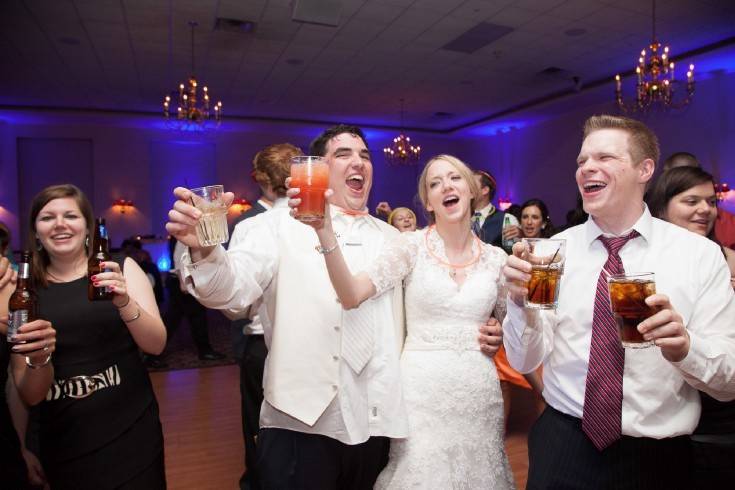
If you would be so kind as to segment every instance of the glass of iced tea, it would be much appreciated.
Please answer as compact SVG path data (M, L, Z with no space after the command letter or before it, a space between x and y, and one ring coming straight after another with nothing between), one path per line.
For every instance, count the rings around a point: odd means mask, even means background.
M638 324L654 314L656 310L645 303L646 298L656 293L654 273L633 273L608 276L608 285L611 309L619 329L622 346L626 348L645 348L654 345L653 341L646 341L637 328Z
M329 179L329 166L323 158L318 156L296 156L291 159L291 179L290 186L301 189L296 197L302 200L294 217L299 220L305 222L317 221L324 218L325 200L324 193L328 189Z
M196 230L200 244L205 247L212 246L227 242L229 235L227 223L227 213L228 209L224 202L224 191L222 185L211 185L198 188L190 189L192 194L191 199L191 204L201 211L202 215L197 225Z
M561 239L524 238L522 240L526 248L527 253L526 260L532 264L531 278L526 286L528 294L524 301L524 306L533 309L555 309L558 303L558 296L561 277L564 266L566 254L566 241Z

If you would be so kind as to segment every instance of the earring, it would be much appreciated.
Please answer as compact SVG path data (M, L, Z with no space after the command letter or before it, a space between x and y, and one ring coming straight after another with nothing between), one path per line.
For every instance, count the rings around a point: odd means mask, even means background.
M89 236L88 234L85 238L85 247L89 247Z
M41 252L43 249L43 247L40 241L41 240L36 239L36 248L38 252Z

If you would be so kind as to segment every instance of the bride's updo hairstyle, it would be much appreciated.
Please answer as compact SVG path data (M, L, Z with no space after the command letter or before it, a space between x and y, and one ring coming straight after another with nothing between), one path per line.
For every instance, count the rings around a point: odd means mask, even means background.
M474 213L476 199L480 193L480 189L475 178L472 170L461 160L453 156L445 154L441 154L432 158L426 163L419 179L418 190L419 198L423 206L430 223L435 223L435 217L434 212L428 210L428 185L427 181L428 171L432 164L441 160L445 161L452 165L467 183L472 196L470 214Z

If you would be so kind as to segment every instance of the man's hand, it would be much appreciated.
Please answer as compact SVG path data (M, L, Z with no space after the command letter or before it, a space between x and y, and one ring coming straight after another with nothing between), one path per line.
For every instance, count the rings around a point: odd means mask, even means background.
M15 285L17 274L12 268L9 260L5 257L0 257L0 292L6 287L10 287L13 291L15 289Z
M690 339L681 316L670 303L668 296L661 294L655 294L646 298L645 303L659 311L639 324L638 329L643 336L645 340L653 340L656 345L661 348L661 352L665 359L671 362L679 362L687 356L690 348Z
M502 345L502 327L496 318L492 317L488 319L487 323L479 328L480 335L478 337L481 351L489 357L493 357Z
M166 230L179 241L194 250L199 250L205 248L200 245L196 232L196 226L203 213L191 204L192 193L187 189L182 187L178 187L173 191L177 199L168 214L169 220L166 226ZM234 198L234 194L230 192L226 192L223 197L225 205L229 207ZM214 247L206 247L211 250Z
M392 209L388 202L382 201L383 202L379 202L375 210L376 215L385 217L386 218L389 216L392 211Z
M525 243L518 242L513 245L512 253L509 257L503 269L503 272L511 300L518 306L523 306L523 302L528 293L527 285L531 278L530 274L532 269L531 263L526 260L528 256Z

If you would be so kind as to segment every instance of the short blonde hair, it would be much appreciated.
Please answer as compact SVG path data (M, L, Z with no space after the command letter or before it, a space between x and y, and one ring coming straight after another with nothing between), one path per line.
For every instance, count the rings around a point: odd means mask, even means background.
M475 203L480 193L480 188L474 176L474 172L469 168L469 166L459 159L453 156L445 154L440 154L430 159L426 164L419 179L418 190L419 198L426 211L431 222L435 222L435 216L433 212L428 210L428 186L427 188L428 171L432 164L440 160L446 161L453 166L467 183L472 196L471 201L471 213L474 213L475 207Z
M415 223L416 221L417 223L417 218L414 212L410 208L404 207L399 207L392 210L387 219L387 223L394 226L393 221L393 220L398 212L403 211L407 211L413 218Z
M598 130L607 129L619 129L625 131L629 136L629 151L634 164L638 164L649 157L657 166L660 155L660 151L658 139L651 129L641 122L636 120L620 116L604 115L591 116L584 124L583 137L585 138L591 133Z

